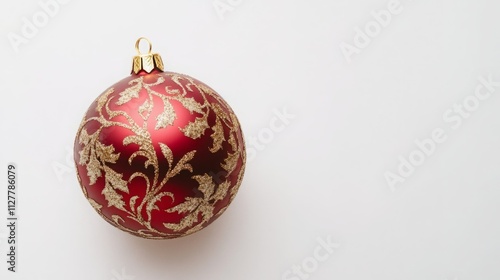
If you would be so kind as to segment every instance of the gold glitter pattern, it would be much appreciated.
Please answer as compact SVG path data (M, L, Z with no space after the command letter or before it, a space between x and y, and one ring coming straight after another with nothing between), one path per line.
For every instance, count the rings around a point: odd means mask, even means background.
M124 216L112 215L110 219L102 213L103 207L89 196L83 185L79 173L78 178L85 195L93 207L105 220L123 230L145 238L160 239L176 237L193 233L201 229L215 216L219 215L226 210L227 205L214 214L215 203L224 199L229 194L229 203L233 200L242 180L246 158L243 144L238 145L235 138L240 129L237 119L230 109L224 111L218 103L225 104L221 97L207 87L186 76L174 73L163 73L179 86L179 90L165 86L166 95L158 92L152 88L164 84L166 79L158 74L156 82L147 83L142 76L130 81L127 88L112 97L116 89L110 88L97 99L95 109L99 116L83 119L77 134L77 141L80 146L77 164L85 167L90 187L100 179L104 180L104 187L101 192L107 203L107 207L113 207L123 212ZM164 223L165 228L179 234L170 234L155 228L151 225L153 210L159 210L157 203L166 197L175 202L174 194L163 189L168 181L182 172L195 172L189 162L196 156L197 150L189 151L176 160L170 147L164 143L158 143L162 155L168 164L169 168L164 177L160 178L159 158L155 151L151 135L146 124L154 109L153 98L160 98L164 110L155 119L155 130L163 129L171 126L178 117L171 102L176 101L191 113L195 112L201 115L179 129L188 138L197 139L205 135L207 128L211 130L210 136L214 144L208 148L212 154L221 150L224 142L230 143L230 148L221 166L228 174L233 173L240 159L242 164L237 181L233 186L229 179L217 185L209 174L194 174L190 177L197 182L201 197L188 197L182 202L164 211L183 214L179 223ZM100 142L99 136L103 129L116 126L130 130L134 134L123 138L123 145L137 145L138 149L128 159L128 163L132 165L135 159L140 156L146 159L144 163L145 168L152 166L154 170L154 177L150 178L145 173L137 172L128 178L111 168L121 157L112 145L106 145ZM127 112L110 109L110 103L121 106L145 94L147 98L137 109L144 122L141 126ZM129 183L139 178L145 182L146 194L142 201L136 195L125 201L123 195L129 193ZM130 219L140 224L143 228L139 230L132 230L124 226L125 219ZM193 92L193 87L197 89L203 99L201 103L190 97L186 97L188 92ZM85 125L92 121L97 121L100 125L98 129L90 134ZM213 126L208 125L209 113L215 113L215 120ZM229 128L229 139L224 136L224 126ZM208 97L215 99L219 103L209 102ZM117 116L127 121L116 121ZM142 216L144 208L148 217Z
M199 190L203 193L203 197L199 198L187 198L186 201L178 205L167 210L168 213L176 212L183 213L190 213L182 219L180 223L176 224L165 223L164 226L175 231L181 231L192 226L194 223L198 222L198 216L201 215L202 219L201 223L186 232L188 234L192 232L195 232L202 228L203 224L209 221L214 214L214 203L224 198L230 185L230 182L226 181L219 185L216 192L215 190L216 186L211 176L207 174L202 175L196 175L191 178L195 179L199 185Z

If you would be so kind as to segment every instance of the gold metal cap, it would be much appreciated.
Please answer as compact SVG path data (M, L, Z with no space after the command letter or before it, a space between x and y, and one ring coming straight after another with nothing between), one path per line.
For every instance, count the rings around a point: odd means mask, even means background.
M135 46L137 53L137 55L133 57L133 63L132 70L131 74L137 74L142 71L149 73L156 69L162 72L164 71L164 65L162 59L160 55L156 53L152 53L152 44L148 39L144 37L140 37L136 42ZM141 40L145 40L148 44L148 49L149 47L148 53L144 54L140 52L139 43L140 45Z

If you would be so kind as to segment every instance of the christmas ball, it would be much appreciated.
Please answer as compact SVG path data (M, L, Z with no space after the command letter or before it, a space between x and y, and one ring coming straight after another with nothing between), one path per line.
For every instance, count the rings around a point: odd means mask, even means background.
M162 59L157 53L151 53L151 44L144 37L135 42L138 55L134 57L132 74L108 88L91 104L80 125L75 140L74 155L78 179L84 194L94 209L108 222L119 229L140 237L154 239L169 239L187 235L205 228L224 212L234 198L243 179L246 155L242 131L236 115L226 102L213 89L192 77L172 72L164 72ZM143 55L138 48L142 39L149 43L149 52Z

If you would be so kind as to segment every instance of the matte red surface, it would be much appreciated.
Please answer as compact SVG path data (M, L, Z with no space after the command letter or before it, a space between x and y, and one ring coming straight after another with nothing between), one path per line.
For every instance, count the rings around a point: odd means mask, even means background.
M191 178L196 174L210 174L216 185L228 180L232 183L228 192L237 185L238 176L244 167L244 158L239 159L235 170L229 174L221 167L231 148L227 141L223 142L223 148L217 152L211 153L208 148L213 146L212 129L207 129L199 139L189 139L180 129L201 115L195 112L191 113L178 102L172 101L177 118L172 125L162 129L155 130L156 118L163 110L163 104L159 98L153 100L154 108L151 116L148 121L147 128L151 134L156 155L159 161L160 171L159 177L163 178L169 168L169 164L163 156L159 144L164 143L173 151L174 163L191 150L197 150L195 157L189 162L193 166L194 173L185 170L170 180L162 187L162 191L167 191L174 194L174 200L167 196L163 198L156 204L159 209L152 212L151 226L157 230L166 233L169 237L158 234L152 234L151 238L171 238L181 236L188 230L199 223L195 223L181 232L174 232L164 227L162 223L179 223L188 213L167 213L166 210L185 201L186 197L199 197L203 195L200 191L198 182ZM119 160L114 164L107 165L115 171L124 175L123 179L127 181L134 172L141 172L145 174L153 181L154 170L151 166L145 168L146 157L137 156L130 164L128 158L140 148L136 144L123 145L124 138L135 133L117 125L101 130L99 138L100 142L106 145L112 145L120 155ZM95 184L90 185L86 167L78 164L80 157L79 152L82 147L77 138L75 142L75 151L74 156L80 181L88 196L102 206L101 213L112 225L116 226L112 219L112 215L119 215L123 220L122 225L126 228L135 231L144 230L144 226L139 223L128 218L126 213L112 206L108 208L108 203L102 193L105 183L104 176L99 177ZM147 97L144 87L138 97L123 105L116 105L114 101L109 103L110 109L115 110L126 110L131 117L140 124L144 121L139 112L139 108L145 101ZM129 193L117 191L123 197L123 201L128 202L132 196L138 196L137 205L143 200L146 194L145 180L137 178L128 183ZM146 82L154 83L161 75L167 82L152 88L157 92L164 94L166 85L172 89L180 89L179 85L173 82L167 73L155 72L150 74L140 73ZM115 100L121 97L117 94L130 87L129 82L139 76L133 75L113 84L114 92L109 96ZM214 216L204 224L204 228L211 223L218 217L217 213L230 203L230 194L223 199L214 204ZM88 133L92 134L100 127L100 123L91 120L84 126ZM232 113L231 109L221 98L217 100L209 96L208 100L212 103L219 103L227 113ZM198 103L203 101L199 92L194 86L187 97L193 97ZM97 102L93 102L86 114L87 119L97 116L96 107ZM239 130L236 139L238 146L242 147L244 154L244 144L241 130ZM209 127L215 124L215 112L210 112L208 119ZM229 138L229 128L223 125L225 138ZM119 116L112 119L116 121L127 122L124 117ZM143 218L147 219L146 206L141 211ZM125 204L125 209L130 210L129 204Z

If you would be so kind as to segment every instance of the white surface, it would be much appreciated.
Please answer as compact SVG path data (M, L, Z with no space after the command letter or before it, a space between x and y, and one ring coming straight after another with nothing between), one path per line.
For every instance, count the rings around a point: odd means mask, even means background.
M233 0L234 8L220 19L210 0L200 1L69 1L16 53L8 38L9 32L21 33L24 17L31 18L42 10L37 1L0 1L0 72L1 170L11 161L19 165L19 273L13 274L6 270L6 226L0 227L0 278L29 280L90 279L98 280L215 279L302 279L288 270L303 263L309 268L308 279L453 280L500 279L500 109L500 86L456 129L442 118L445 112L475 92L480 75L500 82L500 67L498 3L493 1L461 1L401 0L402 11L348 63L339 46L342 42L353 45L356 27L363 28L374 18L369 12L388 8L388 0L295 1ZM275 111L285 108L296 117L248 162L244 183L234 203L218 221L195 235L171 241L145 241L112 228L96 214L82 195L73 171L56 175L53 166L65 166L80 119L93 99L110 85L129 74L135 39L146 35L165 59L167 69L192 75L215 88L237 112L247 137L254 137L268 127ZM405 181L390 189L383 174L397 171L400 155L406 158L417 148L413 141L426 138L441 127L447 138ZM314 251L327 236L340 245L314 268ZM4 225L6 209L5 179L1 179L0 216Z

